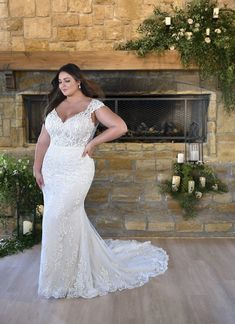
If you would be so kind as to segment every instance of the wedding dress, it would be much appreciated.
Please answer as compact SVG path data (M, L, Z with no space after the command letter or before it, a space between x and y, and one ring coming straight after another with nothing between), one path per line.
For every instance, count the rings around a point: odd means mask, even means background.
M102 102L93 98L85 110L72 116L63 122L60 118L55 109L48 114L45 121L45 126L50 136L51 142L43 161L42 170L45 186L43 186L44 204L43 227L38 294L46 298L71 298L76 297L91 298L104 295L110 292L142 286L151 278L167 271L168 257L164 250L153 245L148 241L143 243L135 240L102 239L87 217L84 208L84 201L93 179L94 173L94 160L87 155L82 157L85 146L93 136L96 128L90 115L96 110L103 106Z

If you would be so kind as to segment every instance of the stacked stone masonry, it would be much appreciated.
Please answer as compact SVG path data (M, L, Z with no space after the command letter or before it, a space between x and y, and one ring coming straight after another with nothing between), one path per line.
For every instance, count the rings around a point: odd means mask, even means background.
M162 10L170 11L172 2L176 7L182 7L186 4L184 0L165 0L163 1L153 0L56 0L1 0L0 5L0 19L1 23L0 32L0 50L21 51L59 51L92 50L111 50L120 42L128 40L137 37L137 27L147 17L152 14L154 6L160 6ZM226 4L235 9L234 0L227 0ZM219 1L220 6L226 1Z
M209 163L214 169L222 180L228 185L229 192L225 194L206 194L199 203L198 214L195 218L187 220L183 219L183 212L178 203L169 196L160 193L159 186L164 180L171 178L172 172L171 166L178 152L183 150L183 144L169 144L113 143L102 144L97 150L94 157L96 165L96 171L95 178L86 200L85 206L89 217L101 235L118 237L127 236L145 236L154 237L158 236L177 237L199 237L234 236L235 232L235 163ZM28 156L33 159L34 147L10 149L2 150L19 157ZM2 228L0 234L4 234ZM164 159L160 158L163 153Z

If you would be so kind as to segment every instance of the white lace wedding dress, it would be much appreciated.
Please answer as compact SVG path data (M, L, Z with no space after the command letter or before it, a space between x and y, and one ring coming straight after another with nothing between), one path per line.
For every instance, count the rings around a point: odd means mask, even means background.
M94 173L94 160L87 155L82 157L84 147L94 134L95 126L90 116L93 112L103 106L102 102L96 99L92 99L86 110L71 117L64 122L60 119L55 109L48 114L45 122L45 126L51 138L51 143L45 155L42 167L42 172L45 184L43 188L44 202L43 229L39 281L38 294L43 297L66 298L80 297L87 298L104 295L110 292L142 286L151 278L167 271L168 257L164 250L153 245L148 241L143 243L133 240L102 239L88 219L84 209L84 201L93 179Z

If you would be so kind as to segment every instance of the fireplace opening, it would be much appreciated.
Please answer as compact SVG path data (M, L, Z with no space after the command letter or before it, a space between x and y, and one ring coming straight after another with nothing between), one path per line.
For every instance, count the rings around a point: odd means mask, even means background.
M195 140L206 141L207 131L207 114L209 99L209 95L163 95L161 96L155 96L127 97L123 96L106 98L104 102L109 108L123 118L128 127L128 133L115 141L122 142L184 142L190 138ZM43 118L44 108L46 104L46 99L44 95L23 95L26 116L27 142L32 143L36 143L41 127ZM96 133L97 135L105 129L104 125L99 124Z
M148 97L135 97L109 98L105 100L105 104L111 108L116 113L124 119L128 127L128 132L116 141L123 142L184 142L188 139L206 141L207 125L207 113L209 101L209 96L205 95L193 95L183 96L179 95L175 96L166 95L168 96ZM106 128L100 124L97 130L97 135Z

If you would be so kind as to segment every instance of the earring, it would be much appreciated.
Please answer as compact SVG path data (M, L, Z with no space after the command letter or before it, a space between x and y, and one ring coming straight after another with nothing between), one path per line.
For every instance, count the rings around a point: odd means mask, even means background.
M78 88L81 89L81 84L79 84Z

